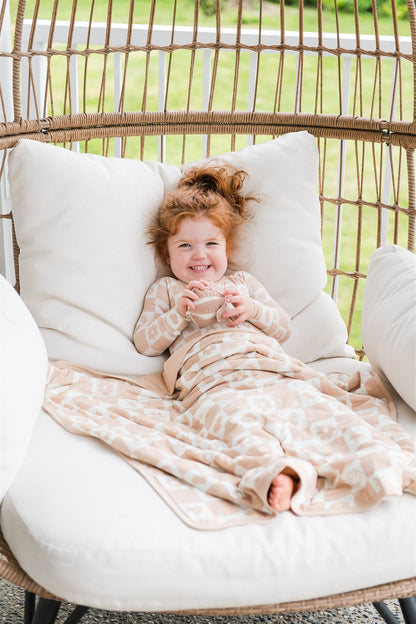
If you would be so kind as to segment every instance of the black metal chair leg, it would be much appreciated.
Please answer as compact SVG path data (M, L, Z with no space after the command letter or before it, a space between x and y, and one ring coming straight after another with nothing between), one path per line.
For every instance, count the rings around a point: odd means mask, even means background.
M373 605L377 611L381 616L387 624L399 624L398 620L397 619L386 604L383 602L374 602Z
M40 598L36 608L36 594L25 590L24 615L24 624L53 624L56 620L61 604L59 601L50 600ZM78 624L81 620L83 616L89 609L88 607L77 605L67 618L64 624Z
M399 599L399 603L401 607L404 619L406 624L416 624L416 595L403 599Z
M31 624L53 624L56 620L59 610L61 603L58 601L52 600L50 599L40 598L37 605Z
M32 624L36 603L36 596L33 592L25 591L24 610L24 624Z
M90 608L78 605L70 615L69 615L64 624L78 624L83 616L88 610Z

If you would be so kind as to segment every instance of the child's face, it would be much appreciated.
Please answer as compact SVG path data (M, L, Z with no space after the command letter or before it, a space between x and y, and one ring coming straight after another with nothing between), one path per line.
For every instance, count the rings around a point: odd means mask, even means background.
M175 277L186 283L196 279L202 279L214 282L220 279L224 274L227 268L227 260L226 241L220 229L209 219L204 217L187 218L182 221L176 234L169 237L167 246L168 250L168 262Z

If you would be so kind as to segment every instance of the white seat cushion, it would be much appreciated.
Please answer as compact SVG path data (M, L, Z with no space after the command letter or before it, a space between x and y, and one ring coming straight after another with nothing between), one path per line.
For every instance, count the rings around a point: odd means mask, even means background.
M324 517L299 517L287 511L268 523L247 525L216 531L200 531L189 528L177 517L142 477L102 443L68 433L46 415L42 413L24 467L5 498L1 511L1 526L7 540L22 566L40 584L68 601L111 610L154 611L263 605L314 598L416 576L415 545L416 498L408 495L386 499L366 513ZM320 362L319 367L327 371L366 365L344 358ZM402 401L400 409L402 424L411 430L415 425L414 413Z

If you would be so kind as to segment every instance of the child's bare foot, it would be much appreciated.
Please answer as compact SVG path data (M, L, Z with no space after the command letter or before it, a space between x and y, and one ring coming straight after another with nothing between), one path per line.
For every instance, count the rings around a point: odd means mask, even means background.
M294 488L294 481L292 477L286 474L280 473L273 480L268 492L268 502L271 508L276 511L282 511L289 510L291 506L291 500Z

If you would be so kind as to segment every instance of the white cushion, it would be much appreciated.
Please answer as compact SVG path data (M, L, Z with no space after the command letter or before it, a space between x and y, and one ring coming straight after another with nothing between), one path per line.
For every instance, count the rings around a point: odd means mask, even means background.
M405 401L416 410L416 256L411 252L396 245L389 245L377 249L371 256L363 301L362 326L362 342L369 360L373 367L388 380Z
M288 354L305 362L312 362L321 358L329 358L341 356L355 358L355 352L352 346L347 345L348 333L345 324L333 299L322 290L312 302L292 318L292 333L288 340L283 344L284 349Z
M64 359L99 370L128 375L146 374L161 369L162 358L148 358L137 353L132 342L133 327L142 309L144 295L157 273L152 250L146 244L146 226L168 190L179 180L181 169L172 165L73 153L66 149L23 139L12 151L9 160L9 181L18 242L20 246L21 293L40 327L51 359ZM320 210L317 192L318 152L315 140L308 132L293 133L219 157L248 172L245 191L261 195L261 204L253 204L255 219L247 227L246 268L262 281L273 297L294 317L299 316L293 330L303 337L294 336L291 354L307 362L326 355L353 355L347 346L345 327L334 305L324 302L317 326L316 301L326 283L326 273L320 238Z
M303 517L282 513L266 524L251 524L218 531L197 531L185 525L146 481L121 458L101 442L69 433L43 412L38 423L26 462L3 502L1 510L1 527L10 546L25 570L44 587L69 601L112 610L155 611L275 604L284 601L298 601L371 586L416 576L414 517L416 513L416 497L409 495L387 498L366 513L331 516ZM326 370L342 370L347 363L349 372L367 365L348 358L319 362L320 369L326 364ZM400 421L404 412L411 410L404 404L398 407Z
M157 275L152 252L144 240L144 233L151 214L164 198L164 185L160 176L145 164L136 160L109 158L86 154L80 155L63 148L24 139L13 149L9 159L9 180L16 234L20 249L20 271L21 295L31 310L41 330L51 359L64 359L97 369L116 373L143 374L161 369L161 358L147 358L137 353L132 342L132 334L147 288Z
M13 287L0 274L0 502L19 471L24 459L43 399L48 364L45 346L38 329L29 311Z

